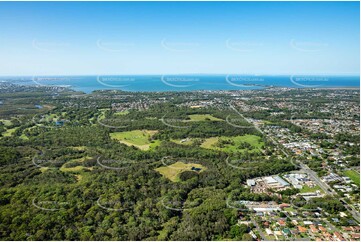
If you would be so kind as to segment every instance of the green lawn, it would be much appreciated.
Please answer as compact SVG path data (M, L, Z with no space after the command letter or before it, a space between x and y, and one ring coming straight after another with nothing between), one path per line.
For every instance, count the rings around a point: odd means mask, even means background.
M118 140L120 142L125 144L129 146L134 146L142 150L147 150L151 148L153 148L159 145L160 141L156 140L152 142L150 140L151 137L159 131L156 130L132 130L134 131L119 132L115 132L110 134L111 138Z
M14 128L10 129L9 129L4 132L3 133L4 138L5 137L9 137L12 136L15 131L16 131L17 127Z
M297 210L291 207L287 207L282 210L284 210L288 212L292 212L290 211L294 212Z
M192 138L188 138L186 139L171 139L171 141L178 144L187 145L192 145L193 143L196 139Z
M8 126L12 125L12 124L11 120L1 119L0 118L0 122L1 122L5 125L3 126Z
M106 109L98 109L99 112L100 110L100 115L98 117L99 120L101 120L105 118L105 112L111 109L107 108L104 108Z
M342 173L346 176L350 178L353 182L359 186L360 186L360 175L357 171L353 170L346 170Z
M184 171L191 171L191 168L194 167L198 168L202 168L201 172L206 169L205 167L199 164L191 163L175 162L177 163L172 164L172 165L160 167L156 169L155 170L162 174L165 177L174 182L180 181L179 180L179 175Z
M21 134L20 139L25 140L29 140L29 139L25 134Z
M130 111L127 110L123 111L114 113L114 115L119 116L127 115L129 112Z
M218 137L212 137L210 138L205 139L205 140L201 145L202 148L210 149L214 149L217 148L213 146L218 142Z
M245 135L243 136L227 137L223 136L219 137L213 137L205 139L205 140L201 145L202 148L220 150L228 152L239 151L244 151L248 150L250 152L256 152L261 150L261 148L264 144L264 143L261 139L261 137L253 135ZM233 144L224 144L222 148L218 146L219 140L230 140L235 143ZM247 143L253 147L252 149L244 148L240 147L241 143Z
M311 187L304 185L300 191L300 193L303 193L316 192L318 189L321 193L323 190L317 185L313 187Z
M60 171L67 172L77 172L81 171L86 167L82 166L68 167L63 167L63 165L60 169Z
M80 151L84 151L88 148L85 146L75 146L70 148L72 148L72 149Z
M222 121L224 120L215 117L209 114L191 114L193 115L189 115L187 116L191 119L187 121L204 121L208 120L215 121Z

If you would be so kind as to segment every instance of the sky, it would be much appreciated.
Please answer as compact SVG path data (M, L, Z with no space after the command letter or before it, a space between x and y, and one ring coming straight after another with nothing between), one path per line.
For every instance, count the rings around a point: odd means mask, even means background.
M267 74L271 75L296 74L358 75L360 70L360 21L359 2L0 2L0 75L75 75L158 74Z

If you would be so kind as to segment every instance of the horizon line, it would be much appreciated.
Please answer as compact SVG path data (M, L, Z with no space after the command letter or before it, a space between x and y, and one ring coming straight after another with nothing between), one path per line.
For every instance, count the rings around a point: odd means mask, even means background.
M360 77L360 73L299 73L277 74L271 74L267 73L263 74L259 73L168 73L148 74L150 73L142 74L135 74L129 73L131 74L72 74L50 74L28 75L4 75L0 74L0 77L41 77L74 76L154 76L177 75L198 75L221 76L233 75L250 76L301 76L299 75L306 76L355 76Z

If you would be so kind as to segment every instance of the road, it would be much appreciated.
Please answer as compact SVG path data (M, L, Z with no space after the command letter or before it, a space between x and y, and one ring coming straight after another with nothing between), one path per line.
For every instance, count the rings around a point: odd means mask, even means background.
M310 169L308 166L301 162L299 162L301 169L305 172L314 180L317 185L321 187L322 191L323 189L325 193L329 195L337 195L337 194L328 184L324 182L318 177L317 173Z
M268 241L268 240L265 235L262 231L262 230L259 226L257 222L252 218L251 217L251 222L254 224L257 229L257 230L262 238L262 240L267 241Z
M326 183L321 180L318 176L317 173L312 170L305 164L301 161L298 161L296 165L295 162L291 161L295 166L299 165L304 172L305 172L314 180L316 184L320 186L321 188L326 194L331 195L338 196L337 192ZM270 139L273 143L275 145L279 148L286 157L289 157L289 154L280 146L278 142L277 142L271 137L267 136L258 126L248 119L243 116L233 105L229 104L232 110L233 110L241 117L251 124L261 133L266 137ZM343 198L340 198L340 201L342 201L344 205L356 221L360 222L360 213L352 207L349 205L347 203Z
M354 219L358 222L360 222L360 213L355 209L348 204L344 199L345 198L341 198L340 201L342 201L347 210L350 212Z

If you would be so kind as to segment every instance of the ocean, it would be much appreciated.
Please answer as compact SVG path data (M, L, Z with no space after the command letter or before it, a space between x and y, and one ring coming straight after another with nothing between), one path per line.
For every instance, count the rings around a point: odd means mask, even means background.
M218 90L252 90L273 87L310 88L315 88L360 87L360 76L317 76L303 75L285 76L239 75L144 75L104 75L102 76L48 76L26 77L0 77L0 80L22 85L66 86L74 90L89 93L96 90L120 90L138 92L186 91L207 90L213 91Z

